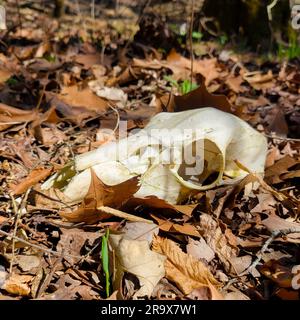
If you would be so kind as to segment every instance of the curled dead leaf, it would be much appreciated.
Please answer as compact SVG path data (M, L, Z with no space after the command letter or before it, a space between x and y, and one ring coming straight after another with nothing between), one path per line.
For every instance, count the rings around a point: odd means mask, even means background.
M237 244L235 236L227 229L224 233L221 228L218 224L210 215L206 214L202 214L200 217L200 225L203 232L203 237L205 238L206 242L210 247L217 255L220 260L223 264L226 270L231 272L236 273L231 263L232 258L237 256L238 252Z
M166 232L176 233L183 234L196 237L200 237L200 233L194 225L186 223L181 225L182 224L175 223L171 221L164 219L162 219L157 216L151 213L151 217L157 221L160 229Z
M163 278L165 273L164 266L165 257L161 254L151 251L147 241L130 240L121 235L111 235L110 236L110 243L114 251L116 264L115 277L113 283L114 289L119 289L124 273L127 272L134 274L139 279L141 288L135 293L135 297L151 296L152 292L154 288L161 278Z
M193 257L183 252L176 243L168 239L156 237L153 243L153 250L166 256L165 267L167 279L177 284L181 291L186 295L190 294L193 290L201 288L207 288L211 295L212 300L224 299L218 290L220 284L213 276L209 270L204 264Z
M138 189L138 178L133 178L115 186L105 186L91 168L91 183L88 192L79 208L72 212L64 210L60 211L61 216L71 222L85 222L91 224L110 217L119 213L112 208L118 208L134 194ZM111 210L107 208L112 206Z
M52 168L39 168L32 170L28 176L22 181L18 184L13 187L12 186L12 191L15 195L19 195L25 192L31 187L48 177L51 173L52 172Z

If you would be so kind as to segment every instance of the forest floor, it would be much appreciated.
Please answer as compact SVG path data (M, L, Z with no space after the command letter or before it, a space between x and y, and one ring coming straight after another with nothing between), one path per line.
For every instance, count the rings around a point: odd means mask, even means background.
M65 15L58 20L51 17L51 7L40 7L34 1L30 7L24 5L8 22L8 30L0 32L0 299L40 299L44 300L81 299L87 300L144 298L161 299L255 299L299 299L300 243L299 201L300 191L300 59L280 60L274 54L271 58L262 57L250 52L240 51L222 38L204 41L199 31L192 34L193 56L191 64L189 36L176 32L156 15L141 13L128 6L122 6L118 9L95 6L95 19L91 16L90 7L69 7ZM118 126L121 120L127 120L128 131L144 127L152 116L162 111L175 111L212 106L237 115L268 138L268 150L264 180L251 172L237 184L218 187L197 193L178 206L156 198L134 199L131 186L115 190L96 181L99 185L90 187L88 197L94 207L86 206L87 198L83 203L71 206L57 199L54 190L41 190L42 182L69 163L76 156L96 148L110 140L118 137ZM124 218L96 210L107 194L122 192L122 203L115 207L124 214ZM110 233L124 232L131 241L131 248L124 251L110 243ZM155 277L150 271L164 261L162 276ZM184 95L187 101L183 106L173 101L174 95ZM15 11L14 2L7 1L8 18ZM135 266L121 265L125 255ZM103 129L112 129L110 135L103 135ZM150 229L144 219L154 221ZM227 96L221 102L215 95ZM113 207L114 199L104 206ZM151 239L148 247L142 239ZM116 286L116 277L123 278Z

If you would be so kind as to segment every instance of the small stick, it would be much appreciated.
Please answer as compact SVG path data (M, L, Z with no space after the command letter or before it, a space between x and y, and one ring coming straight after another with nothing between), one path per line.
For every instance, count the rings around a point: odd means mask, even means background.
M16 0L17 10L19 22L19 24L22 31L22 22L20 9L19 0Z
M126 213L122 211L105 206L102 206L97 208L97 210L103 211L105 213L110 214L114 216L121 217L119 218L125 219L130 221L139 222L143 222L151 224L154 223L150 220L146 219L133 215Z
M92 0L91 9L91 17L93 20L94 23L95 21L95 0Z
M272 10L276 5L278 1L279 0L273 0L272 3L271 2L268 6L267 4L267 9L268 17L269 21L272 21Z
M76 7L77 13L82 23L84 31L87 32L87 28L86 26L85 19L84 19L82 14L81 11L80 7L79 2L78 0L75 0Z
M193 44L192 35L193 31L194 15L194 0L192 0L191 16L190 27L189 33L190 49L191 61L191 65L190 86L190 90L192 89L193 77L193 67L194 61Z
M151 5L152 0L146 0L142 7L138 18L135 24L138 25L139 25L141 21L144 16L144 12L149 5L150 7L150 3ZM132 32L124 47L124 50L127 50L128 47L131 42L133 37L134 37L136 31L132 31Z
M290 233L299 233L300 231L300 230L294 229L284 229L280 230L274 230L271 234L271 235L266 241L261 249L257 255L257 257L253 263L243 272L240 274L238 275L241 276L253 271L253 270L260 262L262 258L262 255L266 252L268 248L275 239L280 235L286 235Z
M300 142L300 139L294 138L281 137L273 135L265 134L264 134L266 137L276 140L276 139L286 141L296 142Z
M108 102L108 106L116 113L117 117L117 122L114 129L113 130L114 134L115 133L119 126L120 122L120 115L118 110L116 109L118 108L116 108L109 103Z
M10 263L9 273L12 274L13 262L14 262L15 254L15 238L17 231L20 218L21 214L21 208L18 208L15 200L12 194L10 196L12 201L14 216L15 214L15 218L12 242L12 255ZM28 189L24 197L25 203L28 196L30 189Z
M40 298L41 296L46 290L49 285L56 270L60 262L61 264L63 257L61 256L59 257L58 257L54 264L53 264L50 272L46 277L44 281L40 287L36 296L36 298Z
M79 259L83 258L81 257L83 256L71 255L73 254L68 254L61 252L54 251L50 249L44 248L38 245L32 243L28 241L13 235L13 234L8 233L0 229L0 234L4 235L4 236L13 238L18 241L23 243L34 248L59 257L65 257L63 256ZM94 262L96 261L89 259L85 259L90 262Z

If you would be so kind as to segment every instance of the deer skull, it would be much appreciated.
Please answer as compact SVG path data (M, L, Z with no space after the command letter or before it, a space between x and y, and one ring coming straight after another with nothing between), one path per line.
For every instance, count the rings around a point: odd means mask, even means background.
M213 108L203 108L175 113L160 113L153 117L147 126L139 132L122 139L102 145L97 149L76 157L74 167L70 166L44 183L43 189L58 185L61 181L65 185L64 194L72 203L82 200L88 191L91 180L91 167L103 183L111 186L116 185L136 176L140 176L140 188L135 195L139 197L154 195L171 203L178 203L196 190L205 190L225 184L234 184L248 174L238 166L236 160L249 170L257 174L263 174L267 150L267 142L265 137L236 116Z

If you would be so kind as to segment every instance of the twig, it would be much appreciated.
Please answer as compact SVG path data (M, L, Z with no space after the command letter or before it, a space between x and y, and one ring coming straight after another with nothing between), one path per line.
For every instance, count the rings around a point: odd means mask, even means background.
M279 0L273 0L271 4L267 5L267 9L268 17L269 21L272 21L272 10L276 5L278 1Z
M139 222L143 222L151 224L154 223L150 220L146 219L133 215L126 213L122 211L105 206L101 206L96 209L102 211L105 213L110 214L114 216L121 217L119 218L125 219L130 221Z
M101 49L100 58L101 64L104 65L104 61L105 55L106 44L104 42L103 45Z
M92 17L94 24L95 22L95 0L92 0L91 9L91 19Z
M71 254L67 254L63 252L60 252L45 248L42 247L38 245L32 243L28 241L13 235L13 234L8 233L0 229L0 234L4 235L4 236L13 238L18 241L23 243L34 248L59 257L69 257L79 259L83 258L82 257L82 256L73 255ZM95 261L90 259L86 259L86 261L92 262L96 262Z
M193 68L194 60L193 43L192 35L193 31L194 15L194 0L192 0L191 15L190 27L189 34L190 49L191 63L191 67L190 84L190 90L192 89L193 77Z
M239 281L240 280L239 277L234 277L228 281L226 285L222 288L222 289L225 293L227 289L233 284Z
M81 11L80 7L79 2L78 0L75 0L76 7L77 13L79 17L82 22L83 28L86 34L87 30L86 23L85 24L85 19L84 19L82 14Z
M60 262L61 264L63 257L61 256L59 257L58 257L51 269L50 273L47 275L44 281L40 287L36 296L36 298L40 298L41 296L46 290L49 285L56 270L59 265Z
M97 247L99 247L99 246L101 242L97 242L99 243L95 243L97 244L86 253L88 254L86 254L81 258L82 259L77 262L80 263L85 260L89 258L87 257L90 257L93 252L94 252ZM101 234L104 235L104 234L105 233Z
M268 22L269 27L271 36L270 39L269 49L270 51L272 50L272 46L274 42L274 32L273 27L271 21L272 23L272 8L277 4L278 0L273 0L272 3L267 6Z
M146 0L144 5L143 5L138 18L135 24L138 25L139 25L144 15L144 12L146 8L150 5L152 0ZM127 42L124 47L124 50L127 50L128 47L131 42L132 39L135 33L135 31L132 31L132 32Z
M273 135L265 134L264 134L266 137L276 140L276 139L285 141L300 142L300 139L294 138L281 137Z
M262 255L266 252L268 248L275 239L280 235L286 235L290 233L299 233L300 231L300 230L296 229L284 229L280 230L274 230L271 234L271 235L266 241L261 249L257 255L257 257L254 261L245 271L238 275L241 276L253 271L255 268L260 262L262 258Z
M115 133L119 126L120 122L120 115L118 110L116 109L118 108L116 108L109 103L108 102L108 106L116 113L117 117L117 122L113 131Z
M62 204L66 207L71 209L73 207L63 201L59 199L54 198L48 195L41 192L42 191L34 190L35 193L40 195L44 197L49 200L57 202ZM50 210L54 211L53 209L48 209L46 210Z
M13 210L15 218L13 234L12 243L12 256L10 262L10 266L9 271L10 275L12 272L13 264L15 256L15 238L17 231L20 218L22 210L20 209L22 208L18 208L15 200L13 195L12 194L10 195L13 207ZM30 189L28 189L25 195L24 199L27 199L29 192Z
M40 106L42 102L42 100L45 94L46 84L44 84L43 87L41 95L39 97L38 104L37 102L36 110L39 110Z
M16 0L17 12L18 14L19 24L22 31L22 22L20 10L19 0Z

